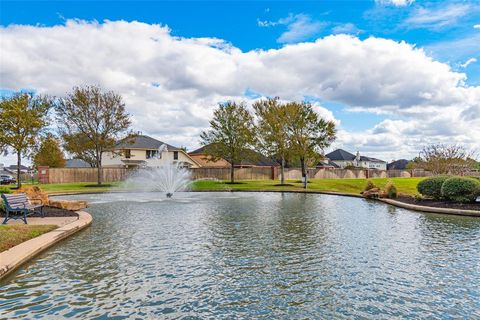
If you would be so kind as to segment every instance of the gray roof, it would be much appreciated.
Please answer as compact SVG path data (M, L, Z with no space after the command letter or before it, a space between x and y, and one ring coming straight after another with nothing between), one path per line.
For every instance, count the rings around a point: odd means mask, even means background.
M353 161L356 157L355 155L349 152L342 149L337 149L325 155L325 156L331 160L336 161ZM375 158L363 156L360 156L360 161L379 162L380 162L384 163L385 161Z
M338 149L336 150L331 152L325 155L325 157L329 158L330 160L337 161L343 161L341 160L347 161L351 161L355 159L355 155L346 151L342 149Z
M17 165L11 165L7 167L6 168L6 169L11 170L17 170ZM29 168L23 165L20 165L20 169L23 170L29 170Z
M323 159L319 161L319 163L315 166L318 168L326 167L341 168L337 164L333 162L329 159Z
M400 159L387 164L387 169L390 170L405 170L409 162L410 164L410 161L405 159Z
M65 165L66 168L89 168L91 167L86 161L79 159L67 159Z
M169 151L180 151L181 149L168 144L148 136L144 135L138 135L131 138L127 138L120 141L116 144L116 149L143 149L158 150L162 145L166 145Z
M360 161L378 162L384 163L387 162L376 158L361 156L360 157Z

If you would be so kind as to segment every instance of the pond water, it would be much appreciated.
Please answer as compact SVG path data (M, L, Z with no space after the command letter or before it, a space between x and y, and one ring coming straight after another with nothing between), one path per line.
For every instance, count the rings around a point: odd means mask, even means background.
M8 319L44 317L48 319L64 318L213 319L241 318L260 319L374 318L381 319L406 318L480 318L480 219L476 218L418 213L367 200L326 195L275 193L192 193L176 194L174 199L167 200L157 193L111 194L67 196L71 198L88 200L92 206L86 210L94 216L93 225L40 255L0 283L0 318Z

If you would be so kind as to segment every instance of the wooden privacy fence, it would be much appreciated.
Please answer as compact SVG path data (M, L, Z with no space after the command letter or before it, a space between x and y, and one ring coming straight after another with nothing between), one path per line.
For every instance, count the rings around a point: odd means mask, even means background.
M431 172L420 170L377 170L355 169L327 169L313 168L308 170L308 175L310 179L343 179L376 178L411 177L421 177L430 176ZM48 183L62 183L93 182L97 181L97 168L50 168L46 171L49 178L41 181ZM276 167L251 167L247 168L236 168L234 174L236 180L265 180L280 179L280 169ZM192 179L196 180L201 179L230 180L230 168L195 168L190 170L192 174ZM124 168L102 168L103 182L111 182L122 181L126 179L132 171ZM301 170L298 168L285 168L285 178L288 180L301 180Z
M274 176L274 168L270 167L250 167L248 168L235 168L234 175L235 180L271 180ZM230 168L196 168L191 169L192 175L193 180L201 179L211 179L226 180L230 180Z
M49 168L48 173L48 183L65 183L88 182L97 182L97 168ZM102 182L111 182L122 181L126 179L127 173L127 169L123 168L102 168Z

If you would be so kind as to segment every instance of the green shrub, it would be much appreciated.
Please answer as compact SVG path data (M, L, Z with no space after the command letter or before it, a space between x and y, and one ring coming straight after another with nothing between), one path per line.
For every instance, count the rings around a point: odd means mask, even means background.
M11 189L9 187L1 186L0 187L0 194L5 194L3 193L7 194L11 193Z
M474 202L480 195L480 182L475 179L464 177L451 177L444 182L441 189L442 193L442 197L448 200L458 202L466 203L470 202Z
M370 190L374 188L377 188L374 183L370 180L368 180L366 186L364 187L364 191L366 191Z
M417 187L417 191L424 196L432 198L437 200L442 198L442 193L441 189L443 184L446 180L450 178L449 176L437 176L433 177L430 177L423 180L418 183Z
M393 181L389 179L385 187L385 191L387 195L388 198L393 199L397 198L397 189L393 183Z
M0 195L6 193L6 194L11 193L11 189L7 187L3 186L0 186ZM4 212L5 210L4 203L3 199L0 198L0 212Z

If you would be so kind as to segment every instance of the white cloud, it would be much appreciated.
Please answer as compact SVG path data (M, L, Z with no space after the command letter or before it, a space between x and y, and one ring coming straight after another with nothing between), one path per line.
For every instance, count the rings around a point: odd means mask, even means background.
M324 23L317 21L312 20L311 17L305 14L297 14L295 15L291 14L284 18L280 19L276 21L261 20L257 19L257 25L260 27L273 27L281 25L286 26L287 30L283 33L280 36L277 40L277 42L282 43L293 43L301 41L306 40L318 34L324 26Z
M260 27L272 27L278 25L279 23L278 21L274 21L264 20L257 19L257 25Z
M406 43L372 37L364 40L349 35L332 35L312 42L287 45L280 49L243 51L219 39L173 37L168 28L157 25L124 21L93 23L69 20L65 25L50 27L14 25L0 28L2 43L2 58L0 62L0 87L6 89L34 88L41 93L63 95L75 85L97 84L121 93L134 120L134 128L173 144L192 148L198 146L198 134L207 127L216 103L230 99L253 101L244 95L247 89L265 96L279 96L284 100L302 99L306 96L341 103L357 111L387 114L403 120L386 120L363 132L347 132L341 126L337 144L353 150L365 150L376 156L397 154L396 157L414 155L423 142L457 141L480 149L480 87L465 86L465 73L454 72L447 64L438 62L427 56L424 51ZM334 119L333 113L317 104L319 114ZM359 114L359 121L366 115Z
M280 43L293 43L301 41L306 40L316 35L320 32L324 25L324 24L318 21L314 21L307 15L299 14L294 16L292 21L288 23L287 31L286 31L276 40Z
M377 4L386 5L403 6L407 6L413 3L416 0L375 0Z
M351 23L348 23L344 24L340 24L332 28L332 33L335 34L351 34L356 35L362 32L355 24Z
M470 4L450 4L448 5L444 5L433 8L419 7L415 9L407 19L403 22L403 26L410 28L417 28L440 29L447 26L455 24L463 17L472 12L474 9Z
M472 27L475 29L480 29L480 24L477 24Z
M459 66L463 67L461 68L465 68L472 63L474 63L478 60L475 58L471 58L469 59Z

